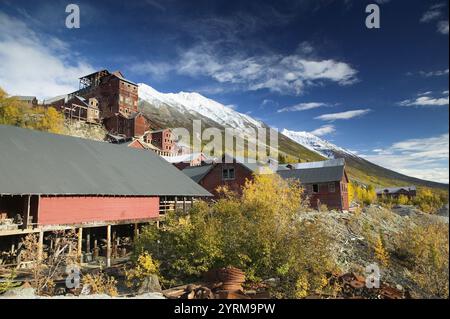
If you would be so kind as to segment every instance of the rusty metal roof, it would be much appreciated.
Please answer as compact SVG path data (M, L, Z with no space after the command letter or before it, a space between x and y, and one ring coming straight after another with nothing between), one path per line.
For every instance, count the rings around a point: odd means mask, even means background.
M0 194L18 195L24 194L69 195L104 195L147 196L151 195L162 196L210 196L210 193L152 151L124 147L119 145L36 131L10 126L0 125Z

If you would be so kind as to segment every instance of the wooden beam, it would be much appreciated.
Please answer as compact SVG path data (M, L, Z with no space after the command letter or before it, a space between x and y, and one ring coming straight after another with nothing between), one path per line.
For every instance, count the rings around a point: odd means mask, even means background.
M42 261L43 257L43 246L44 232L42 230L39 232L38 247L38 261Z
M136 239L139 235L139 227L138 223L135 223L134 226L134 235Z
M26 203L25 214L23 223L23 227L24 229L28 229L29 225L30 209L30 207L31 195L28 195L27 198Z
M87 254L91 253L90 252L90 231L88 228L86 235L86 247L85 249Z
M80 263L82 263L82 242L83 232L83 228L80 227L78 230L78 240L77 255Z
M111 225L107 225L107 244L106 261L106 267L111 267Z

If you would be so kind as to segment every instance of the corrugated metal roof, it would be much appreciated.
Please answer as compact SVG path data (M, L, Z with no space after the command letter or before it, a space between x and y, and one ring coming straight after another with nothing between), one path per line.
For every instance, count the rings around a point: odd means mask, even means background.
M216 164L210 164L206 165L191 167L187 167L182 170L183 174L184 173L194 181L198 183L205 177L214 166Z
M152 195L183 196L210 196L211 194L194 182L179 170L151 151L129 148L118 145L66 136L40 132L9 126L0 125L0 194L30 194L117 195L140 196Z
M298 169L284 170L280 170L277 172L282 178L287 179L298 179L302 183L306 184L339 181L343 178L344 174L344 165L337 166L322 167L310 168Z

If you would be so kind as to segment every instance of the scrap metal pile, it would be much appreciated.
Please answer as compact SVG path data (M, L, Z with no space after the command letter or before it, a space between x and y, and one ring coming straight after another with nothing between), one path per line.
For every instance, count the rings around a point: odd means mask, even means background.
M335 275L331 278L330 283L332 284L337 283L341 288L340 294L337 296L341 298L352 299L402 299L409 298L407 290L405 292L402 287L394 287L386 283L382 282L379 284L379 288L368 288L365 277L361 275L354 273L348 273L341 275Z

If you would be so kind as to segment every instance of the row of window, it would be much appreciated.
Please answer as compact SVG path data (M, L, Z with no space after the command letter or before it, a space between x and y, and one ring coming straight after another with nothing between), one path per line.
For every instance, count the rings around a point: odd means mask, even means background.
M137 89L137 86L129 84L130 83L120 82L123 87L126 87L131 88L135 91L137 91L138 87Z
M119 95L119 101L122 103L126 103L124 104L130 105L137 106L137 100L134 100L130 97L124 97L123 95Z

